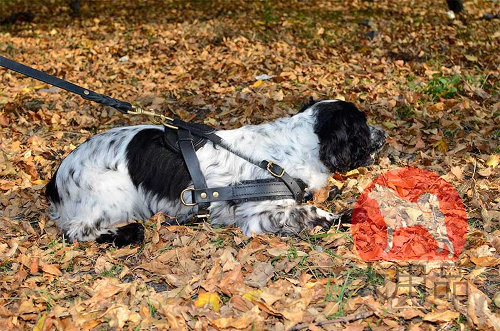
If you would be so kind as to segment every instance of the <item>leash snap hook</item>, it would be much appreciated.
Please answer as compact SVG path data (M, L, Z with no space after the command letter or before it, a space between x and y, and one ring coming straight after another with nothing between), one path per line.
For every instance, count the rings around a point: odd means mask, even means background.
M132 109L135 111L128 111L128 114L135 115L144 115L148 116L153 123L158 124L162 124L167 127L173 129L177 130L179 128L178 127L172 124L174 120L175 119L159 114L158 114L151 110L145 110L142 108L138 106L134 105L132 105Z

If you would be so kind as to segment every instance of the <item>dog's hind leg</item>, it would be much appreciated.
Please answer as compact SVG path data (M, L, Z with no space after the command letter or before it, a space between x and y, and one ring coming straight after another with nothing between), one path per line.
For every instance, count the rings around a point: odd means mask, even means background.
M144 227L139 223L135 222L124 226L108 230L107 233L102 234L94 240L98 243L109 243L113 244L118 247L125 246L131 244L141 244L144 239Z
M101 217L92 222L85 222L76 219L72 219L59 224L61 230L70 243L74 240L83 241L90 241L94 240L99 243L111 243L118 247L124 246L130 244L140 244L144 238L144 228L140 223L134 222L128 224L120 227L113 227L115 223Z

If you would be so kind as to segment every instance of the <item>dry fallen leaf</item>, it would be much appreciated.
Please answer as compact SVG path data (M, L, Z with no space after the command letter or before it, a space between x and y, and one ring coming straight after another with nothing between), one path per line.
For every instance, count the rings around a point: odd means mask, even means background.
M471 320L473 324L481 329L492 329L497 331L500 330L500 317L494 313L489 309L489 305L491 301L485 294L480 291L474 286L470 284L470 293L468 299L468 304L467 308L468 316Z
M491 154L486 162L486 165L490 167L496 168L499 165L500 161L500 155L498 154Z
M248 327L252 324L253 320L253 318L249 316L239 316L241 317L232 318L234 317L216 319L211 321L210 324L216 328L219 329L233 328L238 329L244 329Z
M54 264L50 265L46 264L43 264L41 267L42 271L55 276L61 276L62 274L63 273L59 270L59 266Z
M200 293L194 303L196 307L207 307L212 309L217 312L219 311L221 302L219 295L217 293L205 292L204 293Z
M460 316L460 313L454 311L448 310L444 311L439 311L428 313L423 316L423 320L425 321L438 322L448 322L454 320Z

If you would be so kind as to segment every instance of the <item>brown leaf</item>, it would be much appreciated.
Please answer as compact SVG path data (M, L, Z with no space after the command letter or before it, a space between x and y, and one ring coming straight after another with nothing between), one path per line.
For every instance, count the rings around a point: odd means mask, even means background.
M250 286L257 288L260 288L265 286L270 278L274 275L274 267L268 262L258 262L254 267L253 271L249 276L245 278L245 283Z
M233 328L240 329L244 329L250 326L254 320L255 319L249 316L241 316L235 318L231 317L225 318L221 318L214 320L213 320L209 323L216 328L220 329Z
M491 300L483 293L474 286L471 283L469 287L471 291L468 298L468 303L467 308L468 316L474 325L481 329L489 329L500 330L500 317L496 314L491 311L489 307Z
M423 318L424 321L437 322L448 322L454 320L460 316L460 313L454 311L448 310L444 311L438 311L425 314Z
M453 174L458 180L462 180L463 179L463 175L462 168L458 166L453 166L455 167L451 167L451 169L450 169Z
M34 257L32 260L29 269L30 267L30 273L33 274L38 272L39 268L39 259L38 257Z
M314 203L319 204L324 202L328 199L330 190L328 187L324 187L315 192L313 198Z
M41 268L42 268L43 272L48 273L55 276L61 276L62 274L63 273L59 270L59 266L54 264L50 265L46 264L43 264Z

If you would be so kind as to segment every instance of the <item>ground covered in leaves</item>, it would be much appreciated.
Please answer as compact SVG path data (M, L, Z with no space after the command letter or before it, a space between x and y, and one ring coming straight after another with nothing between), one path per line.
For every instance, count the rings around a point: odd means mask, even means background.
M0 54L97 91L146 106L163 113L224 128L260 123L294 113L307 98L340 98L354 102L369 115L370 122L383 126L391 137L376 165L331 178L329 187L316 195L313 204L336 211L351 208L363 189L380 174L405 165L430 170L453 185L464 202L468 219L467 242L456 262L364 262L357 253L348 226L323 232L316 230L291 239L269 235L245 236L236 228L214 229L207 224L161 227L162 214L145 221L147 240L139 247L115 248L93 243L66 243L46 214L47 204L42 190L64 156L93 134L120 125L143 123L148 119L131 118L28 78L0 69L0 325L3 330L144 329L237 329L384 330L393 329L433 330L500 329L500 173L499 168L500 107L498 59L500 36L498 19L488 19L483 14L499 14L498 1L473 0L465 2L467 13L452 20L446 15L446 1L172 1L159 2L125 1L82 1L81 17L73 18L62 1L10 1L0 3L0 17L29 9L35 20L0 26Z

